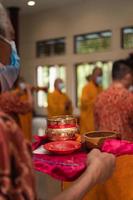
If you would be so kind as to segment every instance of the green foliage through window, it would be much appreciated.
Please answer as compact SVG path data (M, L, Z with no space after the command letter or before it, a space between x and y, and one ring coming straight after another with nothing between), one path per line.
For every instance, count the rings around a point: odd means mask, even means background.
M122 48L127 49L133 48L133 25L132 27L128 27L122 28Z
M101 52L107 50L109 50L111 47L112 32L108 30L109 31L104 31L95 33L91 33L80 35L75 36L75 53L80 53L82 54L96 52Z
M57 55L61 55L65 54L65 49L66 45L65 42L65 38L58 38L56 39L52 39L40 41L39 40L36 44L36 55L37 57L52 56Z

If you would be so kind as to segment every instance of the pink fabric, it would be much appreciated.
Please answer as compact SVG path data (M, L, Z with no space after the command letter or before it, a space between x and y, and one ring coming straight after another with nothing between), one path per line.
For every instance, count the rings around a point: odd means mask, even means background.
M52 155L42 154L34 154L33 158L34 166L35 170L48 174L53 177L59 180L64 181L72 181L79 177L86 167L86 158L87 154L83 152L81 152L77 153L63 156Z
M111 139L109 140L110 139L106 140L102 146L101 150L104 152L106 152L111 153L117 156L128 154L131 155L129 154L133 154L133 143L125 140L119 140Z
M81 151L73 154L65 155L44 154L34 154L33 157L33 161L35 170L48 174L53 177L59 180L64 181L73 181L80 176L85 169L86 167L86 161L87 153L83 151ZM105 152L112 153L117 156L128 154L133 154L133 143L124 140L120 140L111 139L107 140L106 140L102 146L101 151ZM35 136L36 141L33 143L32 148L34 150L38 148L41 145L47 142L48 142L48 140L47 136Z
M48 142L48 138L47 135L41 136L35 135L34 138L35 142L32 143L32 149L33 151L39 147L39 146Z

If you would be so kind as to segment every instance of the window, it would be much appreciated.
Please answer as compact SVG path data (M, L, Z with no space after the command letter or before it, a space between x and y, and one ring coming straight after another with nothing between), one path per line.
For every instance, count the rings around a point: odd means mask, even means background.
M37 57L51 56L56 55L61 55L65 54L65 38L60 38L56 39L53 39L41 41L38 41L36 44L36 53Z
M75 53L80 53L82 54L96 52L101 52L107 50L109 50L111 47L112 32L109 30L107 31L98 32L94 33L91 33L80 35L75 36L74 40L75 46Z
M54 82L56 78L60 78L64 80L65 83L66 77L65 67L62 65L56 65L48 66L50 65L45 65L43 66L38 66L37 69L37 86L42 87L46 86L48 87L50 92L54 90ZM43 107L41 106L47 107L47 93L43 92L44 91L39 91L37 95L37 102L39 107Z
M86 83L86 76L92 74L92 72L95 66L101 67L103 71L103 82L102 84L104 89L108 88L108 87L111 82L112 63L111 61L106 62L96 61L98 62L88 63L84 64L84 63L76 65L76 86L77 86L76 90L76 94L77 106L80 106L80 101L82 90Z
M133 25L132 27L128 27L122 28L121 32L122 34L122 46L121 44L122 48L126 49L133 48Z

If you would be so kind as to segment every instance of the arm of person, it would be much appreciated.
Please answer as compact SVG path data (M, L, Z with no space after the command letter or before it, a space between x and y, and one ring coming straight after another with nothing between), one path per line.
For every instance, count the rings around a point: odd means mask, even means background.
M0 106L1 110L5 112L6 113L11 113L11 112L19 114L25 114L32 111L32 103L31 103L27 101L23 101L21 100L21 96L20 96L15 92L4 92L6 93L2 93L0 96Z
M87 192L98 183L104 182L105 181L111 176L115 166L115 156L114 156L111 154L105 153L101 153L99 150L95 149L88 154L88 157L87 162L88 166L85 172L75 181L71 187L65 190L52 200L82 200L82 199Z

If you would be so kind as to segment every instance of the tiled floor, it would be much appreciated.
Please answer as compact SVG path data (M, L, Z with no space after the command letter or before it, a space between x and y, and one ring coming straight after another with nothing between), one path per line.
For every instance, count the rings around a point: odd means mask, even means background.
M35 172L36 176L37 188L38 199L41 200L51 200L52 198L53 197L60 192L61 188L61 182L58 181L45 174L39 172ZM44 118L34 118L33 121L33 134L37 134L39 131L40 135L41 135L46 126L46 119Z
M34 174L36 174L37 190L37 192L39 200L51 200L52 198L53 197L59 193L61 189L61 182L57 181L49 176L47 175L42 174L42 173L37 172Z

